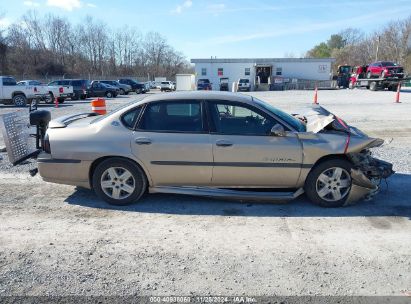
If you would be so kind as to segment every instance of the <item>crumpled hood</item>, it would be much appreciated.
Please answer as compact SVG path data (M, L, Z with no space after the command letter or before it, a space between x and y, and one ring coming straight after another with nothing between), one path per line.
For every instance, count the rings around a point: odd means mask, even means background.
M377 138L373 138L368 136L360 130L355 127L349 125L341 119L324 108L318 105L313 105L309 108L306 108L292 115L306 123L306 133L298 135L300 139L316 141L320 139L328 143L329 147L336 153L355 153L363 150L381 146L384 142L384 140ZM320 132L325 130L325 132Z
M336 130L346 131L348 132L350 131L348 125L338 117L319 105L312 105L311 107L305 108L298 111L293 115L306 123L306 131L309 132L318 133L326 127L335 121L337 122L336 126Z

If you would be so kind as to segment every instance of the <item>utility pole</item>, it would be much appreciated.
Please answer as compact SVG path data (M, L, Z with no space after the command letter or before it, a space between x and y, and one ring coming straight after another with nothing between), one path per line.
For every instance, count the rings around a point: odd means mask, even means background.
M376 51L375 57L375 61L378 61L379 50L380 40L381 37L379 35L378 37Z

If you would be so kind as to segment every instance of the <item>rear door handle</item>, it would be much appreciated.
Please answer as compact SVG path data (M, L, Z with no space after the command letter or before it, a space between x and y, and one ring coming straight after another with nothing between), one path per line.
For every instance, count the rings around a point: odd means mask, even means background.
M141 145L148 145L152 143L151 139L142 137L141 138L137 138L135 141L136 144Z
M228 147L233 145L233 143L226 140L218 140L217 142L216 140L216 145L222 147Z

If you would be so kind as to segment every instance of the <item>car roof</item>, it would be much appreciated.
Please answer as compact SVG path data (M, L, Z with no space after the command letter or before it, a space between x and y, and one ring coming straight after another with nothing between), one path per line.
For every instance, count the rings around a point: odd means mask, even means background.
M206 99L219 100L236 101L246 103L252 103L253 100L251 96L239 93L224 92L216 91L206 91L208 92L200 91L186 91L182 92L177 92L162 94L155 94L145 97L142 101L142 103L147 103L157 101L175 101L191 99Z

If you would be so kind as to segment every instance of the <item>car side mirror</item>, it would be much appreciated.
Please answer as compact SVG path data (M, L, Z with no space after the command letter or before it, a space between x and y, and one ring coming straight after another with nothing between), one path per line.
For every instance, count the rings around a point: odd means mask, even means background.
M284 127L280 124L276 123L278 124L275 124L272 128L270 132L272 134L270 135L282 137L286 136L286 133Z

